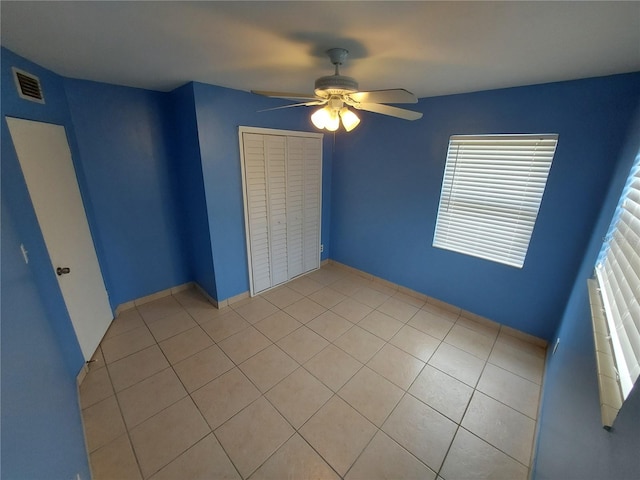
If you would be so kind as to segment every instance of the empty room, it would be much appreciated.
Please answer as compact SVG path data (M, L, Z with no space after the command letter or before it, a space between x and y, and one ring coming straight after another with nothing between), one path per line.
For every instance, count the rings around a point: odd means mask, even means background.
M314 479L541 480L640 478L640 126L640 2L219 1L42 2L1 1L1 139L1 439L0 476L8 480Z

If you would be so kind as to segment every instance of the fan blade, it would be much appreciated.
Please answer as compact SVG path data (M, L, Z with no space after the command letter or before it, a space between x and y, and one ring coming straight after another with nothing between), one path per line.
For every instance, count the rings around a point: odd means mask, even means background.
M300 100L318 100L318 97L312 94L305 94L282 92L264 91L260 91L252 90L251 93L269 97L274 98L278 98Z
M422 113L413 111L391 106L373 103L357 103L352 106L358 110L363 110L408 120L416 120L422 118L423 114Z
M257 112L262 112L281 109L293 107L304 106L309 106L322 105L326 103L327 103L327 101L323 101L317 100L319 101L307 102L305 103L289 104L277 107L276 107L260 110Z
M388 89L386 90L382 90L359 92L349 95L350 98L356 102L369 103L417 103L418 100L414 94L404 89Z

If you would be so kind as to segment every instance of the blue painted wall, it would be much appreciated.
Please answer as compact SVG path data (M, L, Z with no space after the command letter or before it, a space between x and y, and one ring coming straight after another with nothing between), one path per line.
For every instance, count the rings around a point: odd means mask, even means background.
M622 144L634 107L633 100L640 94L640 73L424 99L416 106L425 116L415 123L363 113L362 124L347 137L340 138L333 163L331 229L331 258L502 323L546 339L552 338L561 318L613 171L612 161ZM486 134L490 133L559 133L559 143L524 267L519 269L432 247L432 242L449 137L454 134Z
M628 136L623 151L607 159L608 163L615 167L614 175L573 287L569 301L556 336L561 339L556 353L548 356L542 401L537 452L534 468L535 479L625 479L640 478L640 389L638 381L621 409L611 432L604 430L601 423L596 366L589 300L585 281L593 275L593 270L603 239L606 234L620 195L633 162L640 154L640 101L629 98L629 104L637 106L634 122L626 130Z
M76 472L89 479L89 474L75 385L75 380L84 360L53 271L4 117L11 116L65 125L73 156L77 157L62 78L2 48L1 54L1 139L2 151L1 174L1 286L0 290L1 354L1 436L2 478L11 479L36 478L75 478ZM22 100L17 95L11 73L12 65L39 76L45 92L45 105ZM20 250L21 243L29 251L29 264L25 264Z
M211 246L211 236L205 194L193 88L191 83L173 91L170 95L172 103L171 118L173 129L168 137L172 142L173 156L177 172L178 189L182 222L182 240L190 277L196 282L213 298L217 297L216 281Z
M95 227L93 232L100 247L101 264L112 307L186 282L191 280L184 254L177 168L170 142L173 132L170 97L164 93L79 80L66 79L65 86L87 188L87 195L91 203Z
M238 126L249 126L293 130L314 131L309 119L309 110L305 108L296 108L257 113L262 109L273 107L282 103L245 92L194 82L193 87L203 176L216 280L216 300L223 300L248 291L249 285L245 236ZM326 135L323 146L323 194L322 241L325 246L324 259L329 255L329 227L332 150L332 136Z

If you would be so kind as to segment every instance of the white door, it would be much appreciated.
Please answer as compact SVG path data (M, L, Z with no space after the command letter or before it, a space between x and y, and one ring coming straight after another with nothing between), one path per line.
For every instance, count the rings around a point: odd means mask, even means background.
M85 361L91 358L113 318L80 193L64 126L7 117L7 122L19 161L54 270L59 271L56 276L79 342Z

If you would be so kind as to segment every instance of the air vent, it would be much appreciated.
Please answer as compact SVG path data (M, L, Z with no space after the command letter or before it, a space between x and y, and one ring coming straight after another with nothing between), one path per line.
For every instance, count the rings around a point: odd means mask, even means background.
M39 78L25 71L12 67L17 90L20 97L24 99L44 104L44 98Z

